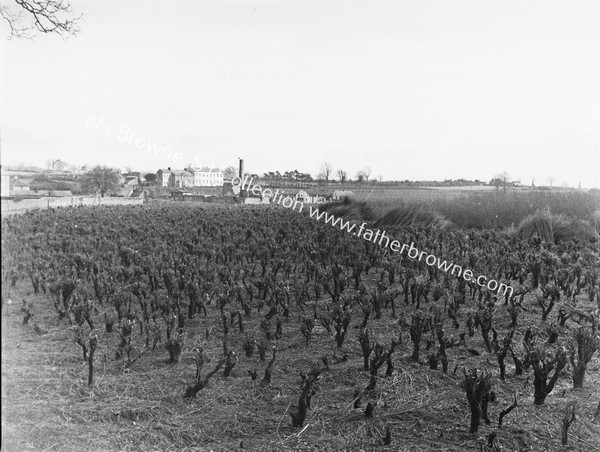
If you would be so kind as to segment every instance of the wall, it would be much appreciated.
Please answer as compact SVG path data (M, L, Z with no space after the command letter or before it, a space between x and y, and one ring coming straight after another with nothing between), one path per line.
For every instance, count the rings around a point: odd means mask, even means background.
M20 201L2 199L1 204L2 214L21 212L30 209L78 206L101 205L142 205L144 201L143 198L137 198L85 197L70 197L31 199L24 199Z

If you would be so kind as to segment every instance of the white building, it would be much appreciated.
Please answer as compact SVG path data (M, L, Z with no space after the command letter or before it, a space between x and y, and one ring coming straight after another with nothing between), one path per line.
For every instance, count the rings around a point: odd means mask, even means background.
M213 187L217 186L222 187L224 179L222 170L203 167L205 168L188 168L187 170L194 175L193 180L193 186L204 187Z
M313 204L325 202L332 197L330 193L324 193L318 192L314 190L307 190L301 189L296 192L295 197L296 200L303 203Z
M354 192L347 190L338 190L333 192L332 196L332 200L336 201L340 201L347 197L349 198L354 196Z
M26 194L30 192L30 184L29 180L19 179L18 179L13 182L12 187L12 193L15 194Z

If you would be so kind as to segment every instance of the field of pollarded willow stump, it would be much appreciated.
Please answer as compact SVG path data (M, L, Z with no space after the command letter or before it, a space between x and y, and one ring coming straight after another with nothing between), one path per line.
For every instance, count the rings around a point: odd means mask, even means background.
M513 286L513 297L500 297L458 277L404 257L287 209L258 206L195 206L164 204L134 207L101 207L36 211L2 220L2 448L7 451L206 450L404 450L493 451L600 450L599 261L596 244L573 241L546 242L537 238L526 240L508 232L415 226L386 228L395 238Z

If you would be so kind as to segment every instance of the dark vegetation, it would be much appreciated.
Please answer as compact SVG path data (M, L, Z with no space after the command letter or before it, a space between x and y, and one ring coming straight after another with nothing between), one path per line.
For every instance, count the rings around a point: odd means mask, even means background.
M600 403L598 352L600 270L598 252L585 240L546 240L538 234L526 239L504 231L442 228L415 222L385 229L403 244L413 242L435 254L515 287L514 296L499 296L463 279L382 248L284 208L156 204L142 207L103 207L34 211L2 220L3 416L8 427L3 440L6 450L50 449L63 450L182 450L208 444L215 450L386 450L499 450L558 450L563 440L576 450L589 450L600 434L600 420L593 415Z
M533 237L549 242L568 241L588 241L593 242L598 240L598 231L600 192L592 190L588 192L572 191L556 192L539 190L518 192L514 191L496 194L491 192L463 194L453 198L432 197L427 203L419 199L377 199L377 193L373 193L374 200L367 204L363 201L346 200L339 202L326 204L322 208L337 216L358 221L372 221L379 228L402 227L467 228L499 230L505 228L512 228L511 233L527 240Z

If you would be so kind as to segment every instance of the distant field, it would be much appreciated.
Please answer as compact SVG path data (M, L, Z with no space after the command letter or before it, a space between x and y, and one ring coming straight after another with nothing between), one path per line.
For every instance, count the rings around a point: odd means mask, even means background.
M368 220L379 220L391 212L400 209L402 218L417 216L423 218L441 220L445 224L453 224L459 227L492 228L517 227L526 217L540 211L586 221L593 229L597 230L597 222L599 217L600 193L594 190L558 189L548 190L525 187L515 188L510 186L505 193L502 189L496 191L495 187L482 186L462 187L420 187L404 188L375 185L371 187L348 188L354 193L350 198L354 204L367 203L362 209L368 208L368 215L361 217ZM352 207L347 204L346 209ZM338 215L345 215L338 211Z
M376 185L372 187L366 188L350 189L354 194L353 198L358 201L398 200L411 201L429 201L435 199L452 199L461 196L467 192L474 192L487 193L496 188L492 187L481 186L471 187L419 187L403 188L379 186Z

